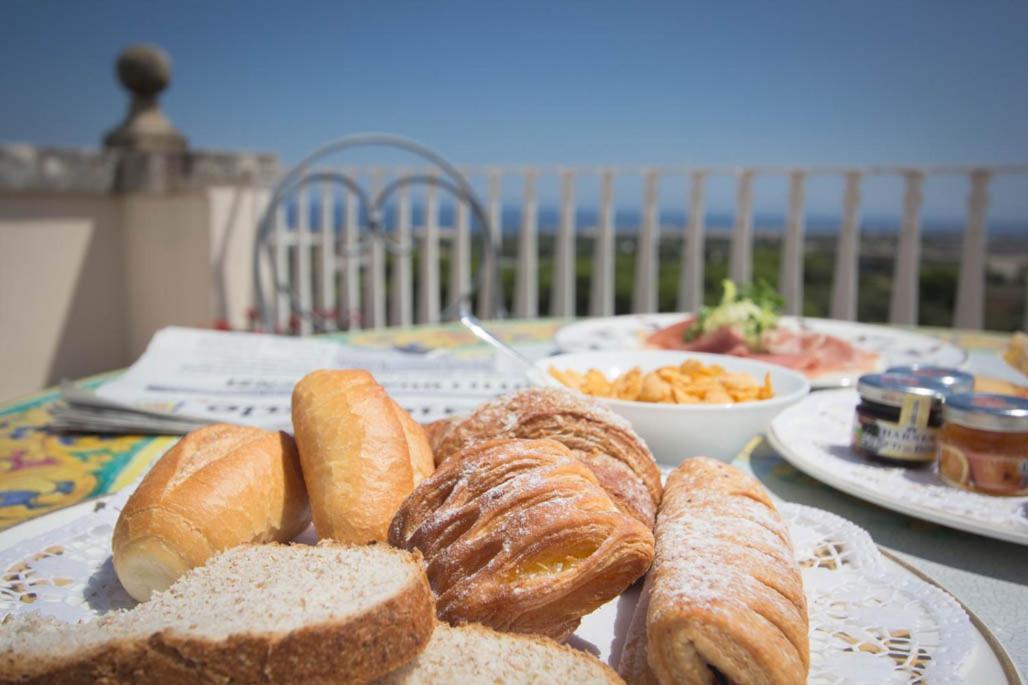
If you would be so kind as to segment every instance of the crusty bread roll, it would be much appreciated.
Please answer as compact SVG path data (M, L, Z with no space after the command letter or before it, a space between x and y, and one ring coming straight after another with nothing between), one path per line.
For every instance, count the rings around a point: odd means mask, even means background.
M292 540L309 525L310 513L295 443L287 434L248 427L219 424L203 427L185 436L156 463L127 502L116 523L112 541L113 563L119 579L132 598L145 602L153 592L167 589L176 578L220 551L245 543L282 542Z
M312 508L314 524L319 537L357 544L385 540L392 517L414 486L434 470L432 454L423 428L395 403L368 372L361 370L319 370L306 375L294 388L292 399L293 425Z
M435 467L433 454L428 436L424 427L416 422L409 414L394 402L394 406L407 442L410 453L410 459L413 471L413 482L415 486L434 472Z

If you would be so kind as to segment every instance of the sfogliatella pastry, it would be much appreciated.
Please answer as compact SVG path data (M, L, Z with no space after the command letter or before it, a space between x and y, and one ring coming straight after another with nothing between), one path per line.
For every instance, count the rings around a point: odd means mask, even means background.
M443 461L441 457L443 447L451 429L465 418L464 417L455 415L436 420L423 425L432 452L437 465Z
M564 446L552 440L512 440L478 443L443 463L433 476L421 483L403 504L391 525L389 543L411 550L419 549L426 559L429 582L436 593L439 617L452 623L476 622L504 631L540 634L562 640L573 632L581 617L620 593L647 570L653 556L653 535L648 527L618 509L591 471Z
M403 500L420 481L434 471L431 451L424 429L396 404L368 372L361 370L319 370L306 375L294 388L292 399L292 419L304 477L309 493L315 528L319 537L357 544L385 540L390 521Z
M688 459L669 476L657 520L655 558L622 656L621 673L628 683L676 683L712 685L716 683L764 683L770 685L798 685L806 682L809 663L808 620L801 578L786 526L759 482L726 464L705 458Z
M288 542L302 532L310 523L310 511L294 440L288 434L241 426L214 424L189 433L159 459L127 501L118 518L112 538L113 565L121 583L134 599L145 602L154 591L163 591L189 569L199 566L216 553L245 543Z
M600 483L620 508L652 528L661 493L660 472L648 448L625 420L596 401L578 394L555 388L534 388L506 395L482 405L463 420L445 420L433 426L433 446L436 465L477 442L501 438L551 438L565 445L593 471Z

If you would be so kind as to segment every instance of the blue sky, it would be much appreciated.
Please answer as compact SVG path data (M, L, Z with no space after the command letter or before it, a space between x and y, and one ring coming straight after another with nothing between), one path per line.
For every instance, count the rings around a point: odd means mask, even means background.
M154 41L171 53L176 77L164 100L166 111L195 147L268 150L292 162L320 143L344 133L370 129L400 132L430 144L455 160L470 163L706 163L719 164L1028 163L1028 2L537 2L515 2L75 2L13 1L2 5L0 140L90 147L122 116L125 100L113 78L112 63L119 48L131 42ZM995 218L1028 218L1028 177L996 183L993 193ZM960 182L930 182L925 214L961 214L966 199ZM812 212L838 206L838 187L811 188ZM898 191L869 188L870 211L896 208ZM778 198L785 184L767 180L757 192ZM714 190L715 206L732 195L728 182Z

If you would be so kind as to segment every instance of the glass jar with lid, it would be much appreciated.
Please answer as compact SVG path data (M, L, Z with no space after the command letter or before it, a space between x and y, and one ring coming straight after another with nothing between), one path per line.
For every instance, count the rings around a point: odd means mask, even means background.
M1016 496L1028 494L1028 399L1004 395L980 393L950 395L943 410L944 425L938 437L937 452L937 467L940 477L949 484L966 489L987 494Z
M904 365L887 368L886 373L897 373L931 381L942 385L946 390L947 394L968 393L974 391L975 380L974 376L961 370L948 367L918 364Z
M852 435L852 445L855 451L866 457L907 465L922 465L931 463L935 456L937 432L942 423L942 404L948 392L946 386L934 380L903 373L885 373L861 375L857 385L857 390L861 400L856 409Z

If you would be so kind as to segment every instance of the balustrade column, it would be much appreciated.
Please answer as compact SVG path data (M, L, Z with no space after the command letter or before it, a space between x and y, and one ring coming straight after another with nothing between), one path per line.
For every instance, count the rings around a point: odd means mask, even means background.
M744 169L739 173L738 178L736 205L736 215L731 242L731 277L738 283L749 283L752 279L752 183L754 172L748 169Z
M696 312L703 306L704 286L704 251L705 247L704 188L706 173L702 171L695 171L690 174L690 191L688 221L684 237L684 248L681 258L681 270L679 282L678 307L679 311Z
M502 251L503 239L501 185L501 171L491 168L487 173L488 195L488 216L489 226L481 227L484 232L492 232L500 243L495 256L492 250L486 250L483 263L478 266L481 271L478 283L478 299L477 308L479 317L487 319L496 317L501 304L502 290L498 272L499 268L498 259ZM489 236L485 233L482 238L488 246Z
M792 315L802 315L804 300L803 286L804 278L804 244L805 222L804 210L805 192L804 186L806 175L804 171L793 171L790 175L787 224L784 239L779 278L779 289L785 300L785 313Z
M985 299L987 238L986 218L989 200L988 188L992 175L988 170L979 169L970 172L970 193L968 199L968 216L964 236L958 282L955 318L955 327L967 329L982 329L984 324L984 303Z
M439 236L438 213L438 191L436 185L429 185L426 190L419 280L419 302L418 317L419 323L438 323L440 311L439 298Z
M633 298L633 311L648 313L657 311L658 303L659 243L659 210L657 192L658 175L656 171L650 170L644 172L644 197L642 223L637 244Z
M575 316L575 299L576 251L574 193L574 171L564 169L561 173L561 198L560 219L555 252L555 269L552 287L551 306L551 315L559 317Z
M348 187L344 192L343 253L343 274L341 291L343 300L342 313L347 328L351 330L360 329L362 324L360 305L360 256L358 252L358 198ZM346 172L349 177L354 178L353 172Z
M857 320L859 253L859 235L862 173L858 171L845 172L845 184L842 223L837 243L831 314L832 319Z
M538 208L536 182L538 172L534 169L529 169L524 172L524 186L521 213L521 228L519 236L518 263L514 299L514 313L515 317L534 318L538 313L538 264L537 241L537 212Z
M613 190L614 172L610 169L603 169L600 175L600 201L595 240L595 247L591 285L591 297L590 314L594 316L609 316L614 314L614 259L615 223L613 199Z
M895 324L916 325L918 320L918 301L920 257L920 219L919 215L923 200L923 187L924 173L919 170L904 171L905 187L903 206L903 217L894 271L892 294L890 305L890 322Z
M449 288L448 302L452 303L463 294L468 292L470 288L470 264L471 260L470 237L470 210L468 204L461 199L455 197L455 216L454 235L451 252ZM466 173L462 172L466 178Z
M296 301L299 309L299 334L308 336L312 331L311 313L313 308L312 299L311 251L312 244L310 229L310 196L306 189L301 189L297 194L297 221L295 233L294 264L296 276L294 284Z
M409 186L404 186L397 191L396 212L396 240L401 249L398 254L392 255L392 284L390 321L392 325L409 326L413 321L412 290L412 264L413 244L411 226L411 203ZM400 170L399 175L401 177L409 175L407 171Z
M326 182L321 188L320 199L320 221L319 300L318 305L324 330L331 331L337 329L336 268L337 259L336 252L336 237L333 216L333 186Z
M274 291L276 322L275 333L284 334L289 332L290 315L292 309L291 305L289 271L289 236L287 232L287 221L284 202L275 207L273 234L273 255Z
M385 248L382 237L378 235L367 236L370 242L367 265L364 274L364 311L366 326L372 328L381 328L386 324L384 287L385 281ZM376 168L371 171L371 198L376 197L382 188L383 170Z

